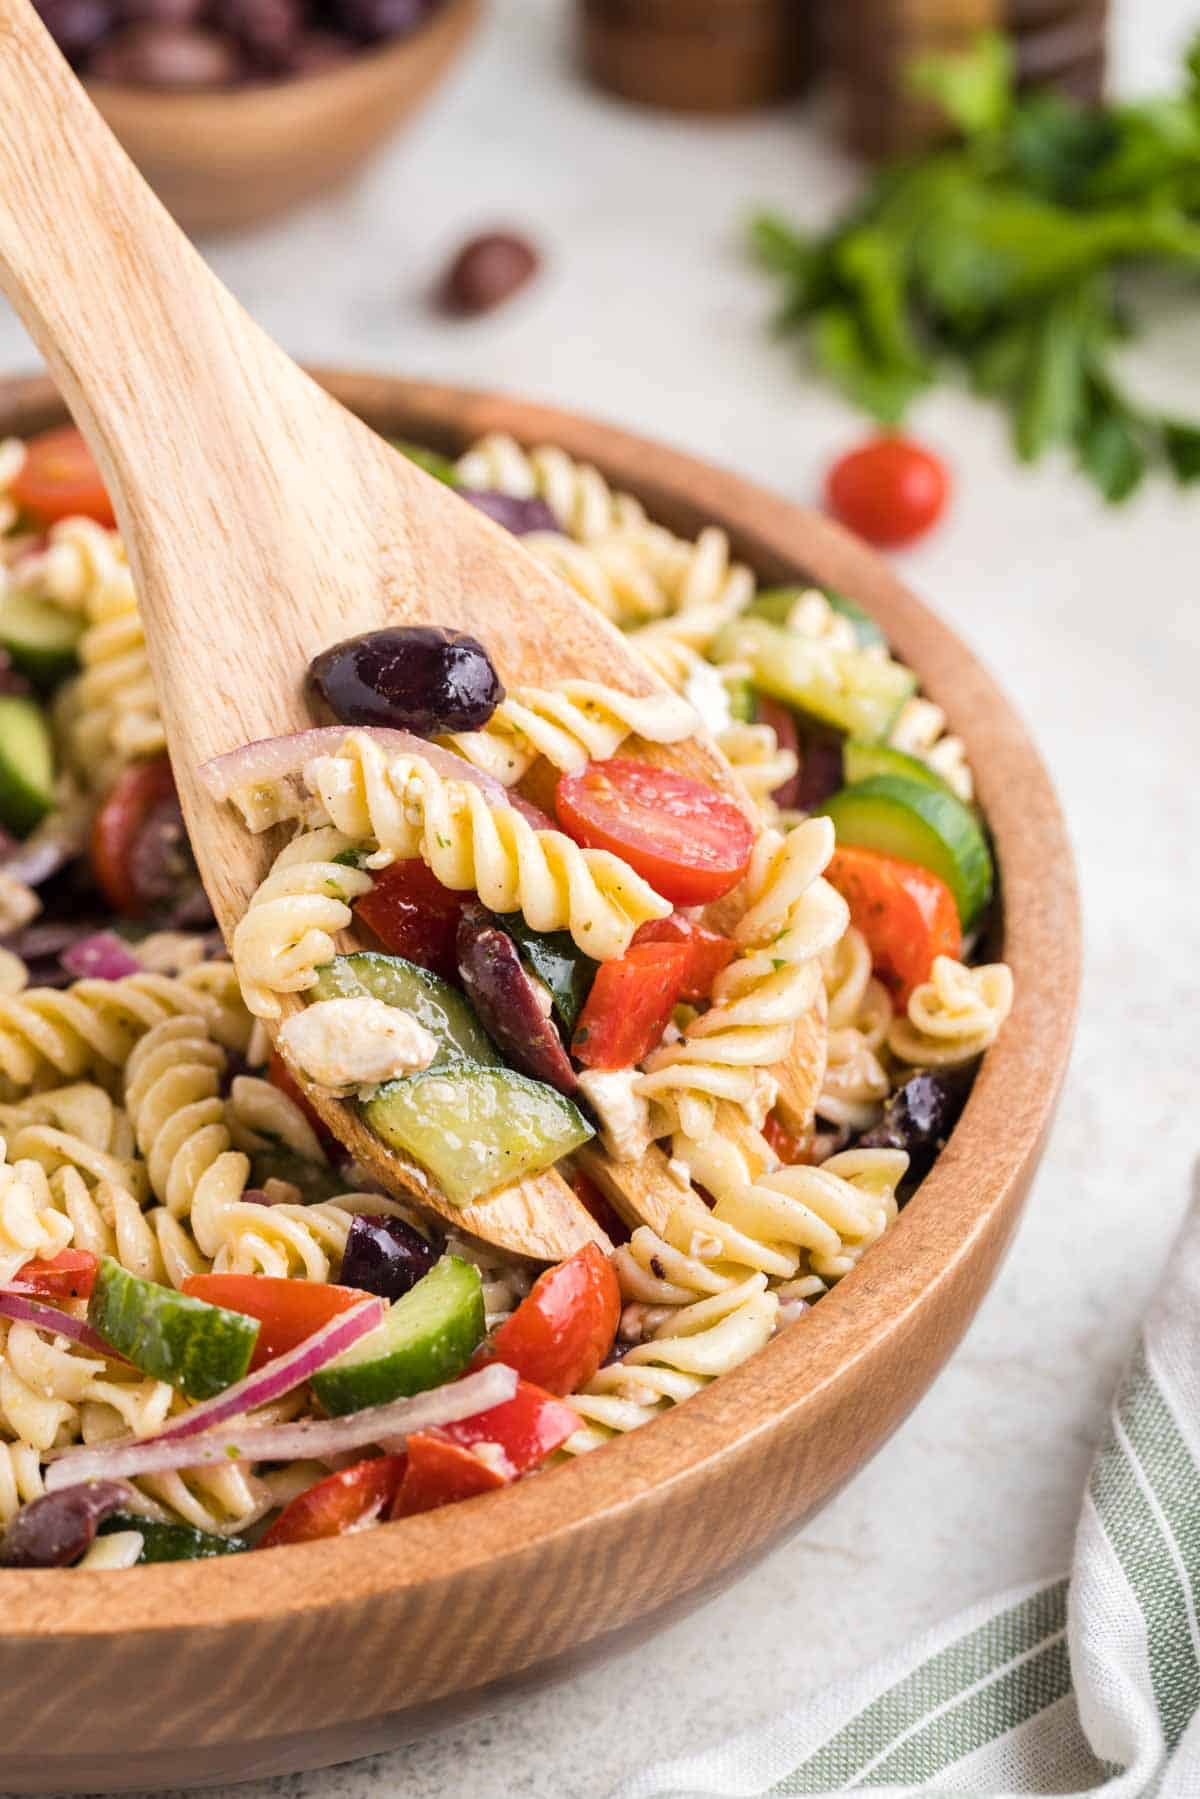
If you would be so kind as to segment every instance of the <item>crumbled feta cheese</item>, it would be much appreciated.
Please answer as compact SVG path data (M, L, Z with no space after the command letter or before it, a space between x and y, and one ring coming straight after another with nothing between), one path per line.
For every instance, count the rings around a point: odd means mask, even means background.
M730 703L729 693L720 669L701 659L697 659L688 676L684 689L684 696L699 715L704 727L716 737L730 728L734 721Z
M287 1055L312 1081L336 1091L350 1091L364 1085L372 1085L430 1066L439 1049L434 1038L408 1012L368 996L317 1001L286 1020L279 1030L279 1040Z
M635 1092L635 1085L640 1076L636 1068L612 1071L589 1070L579 1076L579 1088L598 1118L603 1144L608 1154L617 1162L639 1160L653 1143L648 1102Z

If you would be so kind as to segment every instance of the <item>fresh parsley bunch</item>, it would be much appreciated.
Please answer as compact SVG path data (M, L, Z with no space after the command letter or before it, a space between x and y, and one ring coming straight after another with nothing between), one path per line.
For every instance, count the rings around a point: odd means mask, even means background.
M1030 462L1053 444L1066 445L1109 501L1127 498L1155 460L1165 460L1180 482L1200 480L1200 424L1148 413L1124 395L1113 371L1113 348L1134 331L1122 277L1132 270L1177 270L1190 282L1200 271L1200 38L1186 55L1183 88L1173 97L1090 111L1051 93L1017 97L1006 40L988 35L966 56L923 59L911 73L916 86L937 100L963 135L960 145L891 166L875 177L863 200L823 237L806 237L773 213L752 222L754 253L784 288L776 325L780 333L804 332L813 362L858 404L888 425L900 422L913 399L938 379L949 359L962 367L976 390L1009 406L1017 453Z

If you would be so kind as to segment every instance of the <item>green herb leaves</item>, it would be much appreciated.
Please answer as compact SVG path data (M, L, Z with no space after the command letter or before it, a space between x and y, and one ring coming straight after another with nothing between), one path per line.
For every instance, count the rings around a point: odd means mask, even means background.
M774 328L784 336L802 332L813 364L858 405L887 424L898 424L919 392L956 365L979 392L1008 406L1017 454L1031 462L1053 446L1066 447L1108 501L1124 500L1156 461L1184 482L1200 480L1200 425L1147 415L1124 396L1113 372L1112 353L1130 328L1117 303L1116 279L1127 270L1169 267L1200 273L1200 39L1189 55L1186 84L1178 97L1090 113L1054 95L1013 96L1010 53L1002 38L984 37L969 57L924 59L913 71L914 84L937 100L964 135L963 144L881 172L859 204L823 237L805 236L771 213L751 223L752 252L783 289Z

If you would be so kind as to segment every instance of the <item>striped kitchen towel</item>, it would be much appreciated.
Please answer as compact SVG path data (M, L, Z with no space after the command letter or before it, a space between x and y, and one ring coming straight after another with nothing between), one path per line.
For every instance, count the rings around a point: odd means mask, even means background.
M984 1799L1099 1793L1106 1799L1200 1799L1200 1198L1175 1248L1120 1392L1084 1498L1070 1578L1013 1591L966 1613L858 1677L822 1691L808 1703L709 1749L645 1769L621 1787L613 1799L698 1799L701 1795L826 1794L865 1790L892 1799L953 1795Z

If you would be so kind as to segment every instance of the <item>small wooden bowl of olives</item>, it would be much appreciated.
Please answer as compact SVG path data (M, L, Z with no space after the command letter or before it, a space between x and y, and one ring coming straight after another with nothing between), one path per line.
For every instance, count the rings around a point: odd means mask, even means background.
M248 228L336 186L378 148L428 98L463 48L478 19L481 0L37 0L43 19L80 74L96 106L180 223L193 234Z

